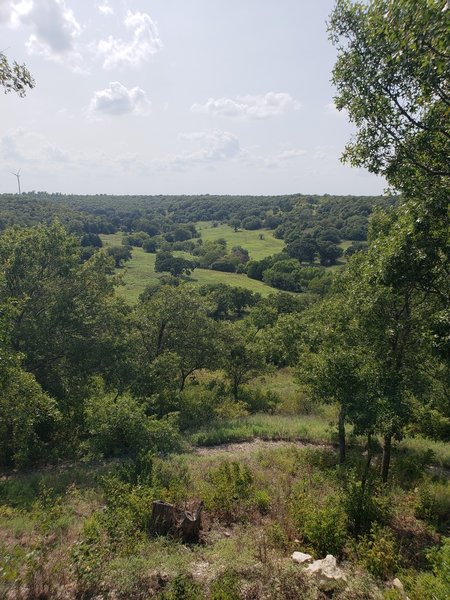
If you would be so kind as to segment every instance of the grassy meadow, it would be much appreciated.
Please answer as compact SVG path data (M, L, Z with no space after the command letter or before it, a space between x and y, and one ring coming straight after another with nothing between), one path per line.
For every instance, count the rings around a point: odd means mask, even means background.
M223 225L215 228L203 221L198 227L204 240L214 240L222 237L226 239L229 248L240 245L249 251L250 258L260 259L282 250L284 243L274 238L271 231L267 230L234 232L229 226ZM154 270L156 255L144 252L141 248L133 247L133 256L120 271L122 272L124 285L118 289L118 293L131 303L135 303L145 287L158 281L158 275ZM215 284L220 283L243 288L260 293L263 297L275 292L276 290L262 282L248 278L245 274L228 273L206 269L196 269L191 276L191 282L195 285ZM122 244L122 233L100 236L105 247ZM173 253L190 258L189 254L178 252ZM260 234L264 235L264 240L259 239Z
M267 256L281 252L284 247L284 241L274 237L272 230L248 230L240 229L235 232L233 228L228 225L224 224L213 227L210 222L200 222L195 225L204 241L215 241L221 238L225 239L230 250L233 246L241 246L249 251L250 259L256 260L260 260Z

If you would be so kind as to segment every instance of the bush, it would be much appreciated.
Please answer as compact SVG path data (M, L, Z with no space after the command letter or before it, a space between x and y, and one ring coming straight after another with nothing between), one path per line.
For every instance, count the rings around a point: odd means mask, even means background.
M386 520L387 514L380 497L377 495L377 491L373 477L369 474L365 489L363 489L360 479L354 474L350 474L346 481L343 506L348 518L348 525L351 532L356 535L369 532L374 522Z
M136 456L143 450L151 449L157 452L170 452L180 450L182 445L176 418L172 414L159 420L145 416L145 407L129 396L123 396L116 398L110 395L105 395L87 400L85 411L85 420L87 429L90 435L89 444L94 453L104 456L114 456L126 454Z
M156 253L156 252L158 248L158 243L157 239L153 238L149 238L145 240L144 240L142 244L142 247L145 252L150 253Z
M153 469L151 482L153 489L157 491L157 496L164 501L177 504L184 502L188 499L191 485L191 477L186 458L184 457L175 457L171 460L155 459Z
M393 533L388 529L379 525L374 524L369 535L362 538L356 547L356 552L357 558L372 575L381 579L386 579L392 577L396 572L399 566L398 561L398 547Z
M185 388L180 395L179 406L179 411L180 426L181 430L197 428L209 423L217 418L215 410L221 400L220 396L216 391L209 389L205 389L199 386Z
M347 540L347 518L343 509L339 504L339 497L328 496L322 506L318 505L317 498L312 491L308 492L294 492L294 496L291 501L291 510L298 533L306 544L319 556L324 556L328 554L340 555Z
M235 461L232 462L224 461L217 467L210 470L206 476L207 486L204 494L205 504L206 508L216 514L220 520L221 519L228 523L239 520L244 516L245 511L251 503L254 497L253 482L253 476L248 468Z
M61 420L61 415L54 400L44 393L32 374L25 371L18 365L11 365L2 370L0 365L0 465L22 467L42 458L49 459L49 447L54 437Z
M257 508L261 515L267 515L270 510L271 501L270 494L265 490L257 490L254 497L255 499L255 504Z
M227 570L211 583L209 600L240 600L242 597L240 591L240 584L238 575L232 571Z
M269 525L266 531L267 537L270 545L276 549L286 552L289 547L289 539L284 529L280 524L275 522Z
M424 450L406 449L399 449L396 455L392 470L392 474L395 481L404 488L408 488L414 485L423 478L429 465L433 462L434 454L432 450L428 449Z
M426 521L441 530L446 531L450 525L450 482L429 482L423 485L419 489L419 496L416 508L416 516Z
M281 402L281 397L276 392L269 390L265 391L260 389L252 389L248 387L242 387L240 393L240 401L244 403L250 413L265 413L274 414Z
M160 597L161 600L202 600L205 596L200 585L192 579L192 576L184 575L178 575L170 585L168 591L163 591Z
M213 270L224 272L228 272L232 273L236 272L236 266L233 261L225 260L219 260L217 261L212 263L210 267Z

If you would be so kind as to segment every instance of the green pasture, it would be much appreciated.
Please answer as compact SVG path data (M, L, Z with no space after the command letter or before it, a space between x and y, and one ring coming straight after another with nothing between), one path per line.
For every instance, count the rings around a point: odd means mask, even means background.
M248 250L251 259L260 260L267 256L273 255L282 251L284 247L284 241L274 238L272 230L255 230L253 231L240 229L236 232L228 225L220 225L213 227L211 222L198 222L196 226L204 241L214 241L220 238L226 239L228 250L235 246L241 246ZM263 239L259 239L261 235Z
M156 255L144 252L141 248L133 248L132 259L126 263L124 267L118 271L122 273L124 285L118 288L118 293L130 302L135 302L148 284L158 283L158 275L154 270ZM277 291L260 281L251 279L243 274L228 273L204 269L196 269L191 275L190 280L194 285L198 285L222 283L251 290L260 293L263 297ZM122 233L101 235L104 246L121 245L122 241ZM184 253L175 253L188 257L191 256Z

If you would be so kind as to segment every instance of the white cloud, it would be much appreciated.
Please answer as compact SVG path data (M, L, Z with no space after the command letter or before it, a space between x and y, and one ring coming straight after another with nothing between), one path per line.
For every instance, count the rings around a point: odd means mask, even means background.
M13 4L12 0L0 0L0 23L9 23L12 18L13 12Z
M97 45L97 51L99 56L103 58L103 67L106 69L111 69L119 67L138 67L161 49L162 45L156 25L147 13L134 12L128 11L124 23L127 29L132 32L131 39L126 41L110 36L105 40L100 40Z
M277 161L286 161L295 159L300 157L306 154L306 151L302 149L290 149L279 153L279 154L274 155L273 159Z
M240 158L247 166L262 169L273 169L285 167L289 163L299 159L306 155L306 151L303 149L299 149L293 148L284 150L276 153L263 155L258 153L254 148L252 149L244 149L241 153Z
M20 166L25 163L37 163L43 160L44 149L48 144L45 138L41 135L37 133L25 130L21 127L6 133L0 140L0 155L5 164L9 165L9 170L15 162Z
M70 156L68 152L56 146L51 144L47 144L43 148L45 155L50 161L58 163L63 163L70 162Z
M109 83L109 87L95 92L89 106L89 113L92 115L105 115L116 116L128 114L147 114L151 108L151 103L144 90L138 87L129 89L117 81Z
M199 149L179 155L171 162L180 166L192 164L209 163L231 159L240 155L240 144L238 138L233 134L229 132L218 130L208 130L206 131L196 132L180 135L181 139L191 141L200 145Z
M200 112L209 113L215 116L234 118L264 119L279 116L291 110L299 109L300 105L289 93L281 93L269 92L264 95L251 95L239 96L235 99L228 98L210 99L204 104L196 104L192 105L191 110L195 112Z
M79 60L81 57L75 49L75 42L82 32L82 28L71 9L67 7L65 0L22 0L12 5L11 21L15 26L22 25L29 26L32 32L29 37L26 46L29 53L43 56L47 59L59 62L70 60Z
M103 0L103 2L97 6L99 13L105 16L113 15L114 14L114 10L113 9L110 5L108 0Z

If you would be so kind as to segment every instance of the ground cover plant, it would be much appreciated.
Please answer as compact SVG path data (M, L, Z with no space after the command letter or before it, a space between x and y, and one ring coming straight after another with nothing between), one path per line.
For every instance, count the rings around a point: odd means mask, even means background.
M400 467L386 489L375 477L371 484L372 513L358 537L353 534L351 524L359 503L357 475L363 461L359 451L352 451L346 470L338 466L338 455L332 447L302 447L288 442L273 445L261 443L158 458L149 454L137 460L81 466L66 465L37 474L9 475L1 484L2 559L0 584L3 594L12 593L19 597L92 597L101 594L140 598L195 597L214 598L233 593L232 598L267 598L278 589L287 597L301 590L302 597L319 598L316 586L290 558L292 551L309 551L316 559L333 552L352 575L352 588L335 592L334 598L390 598L389 583L395 575L401 578L411 599L442 597L448 583L445 570L447 545L440 545L440 535L446 531L436 524L436 509L423 501L428 489L449 484L422 469L406 488ZM152 499L162 499L183 508L200 498L205 502L202 543L187 547L172 539L152 537L148 530ZM426 581L434 583L432 589L425 590ZM408 547L414 538L414 549Z
M160 280L155 268L156 254L146 253L142 248L134 247L132 251L132 257L120 271L123 275L123 285L118 289L118 293L122 295L128 302L136 302L140 294L142 294L147 286L158 284ZM222 284L239 287L267 296L273 291L270 287L262 282L250 279L243 274L229 273L206 269L196 268L189 279L194 285L199 286L211 284ZM105 246L122 244L123 234L100 235ZM177 252L176 255L191 256Z
M345 109L356 130L342 158L383 177L398 195L379 198L320 196L155 197L64 196L41 193L2 197L0 219L0 595L8 599L169 598L249 599L299 598L444 600L450 588L450 484L449 327L448 114L448 6L439 0L356 1L338 0L329 21L329 34L338 54L333 74L337 110ZM201 536L182 537L183 524L196 524L202 514ZM316 575L324 562L334 567L333 582ZM302 568L293 552L310 553L313 564ZM158 523L156 507L170 517Z

